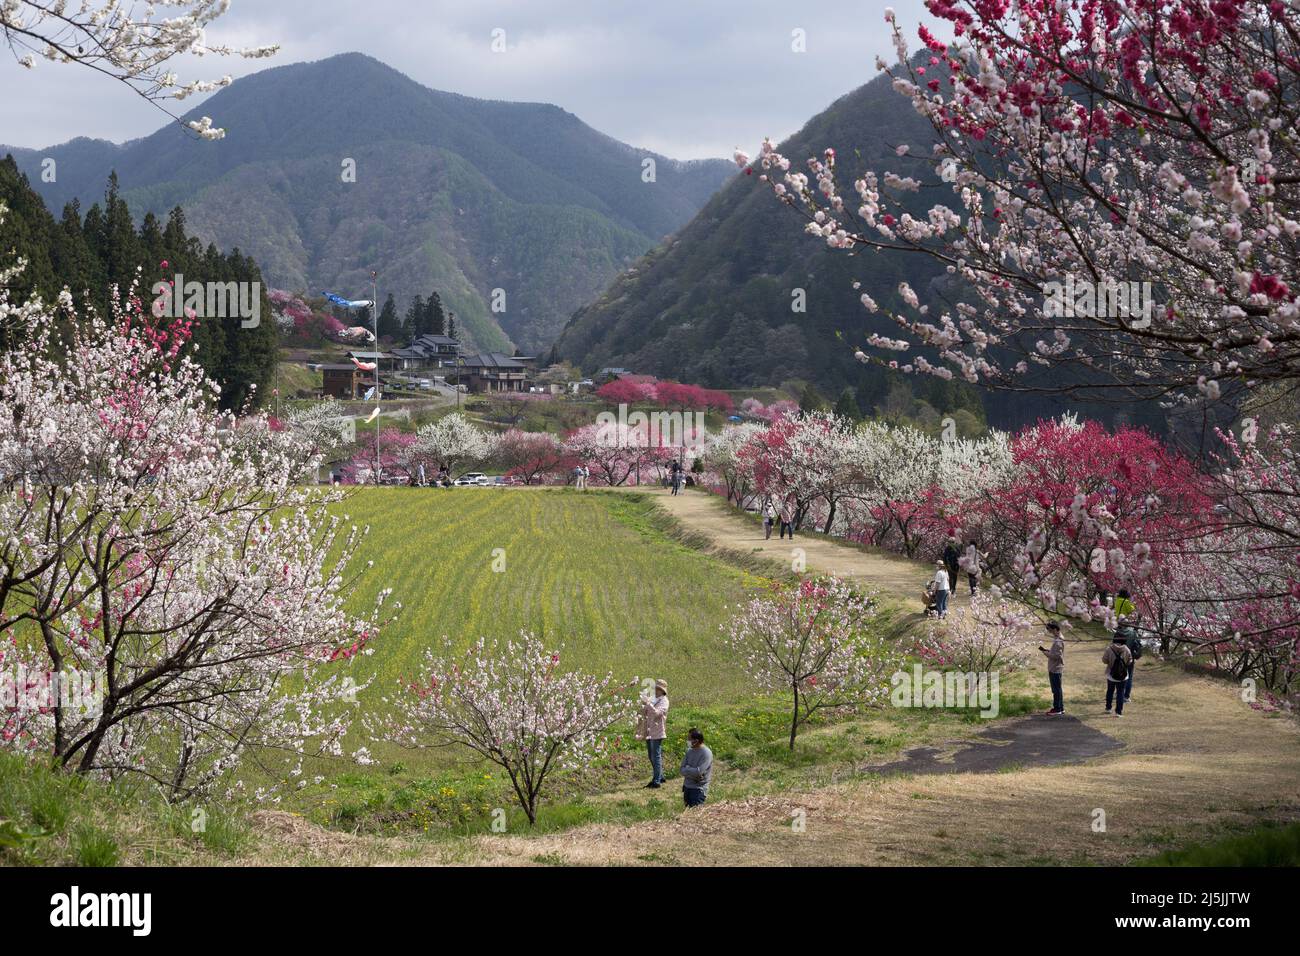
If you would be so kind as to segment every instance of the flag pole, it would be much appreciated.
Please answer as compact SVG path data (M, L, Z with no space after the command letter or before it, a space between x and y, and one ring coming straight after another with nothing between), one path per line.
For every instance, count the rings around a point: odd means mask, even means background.
M377 270L372 270L370 275L372 280L372 296L371 305L375 344L375 399L377 407L381 396L380 387L380 378L381 368L378 323ZM376 485L380 484L381 474L381 451L380 446L381 416L376 416Z

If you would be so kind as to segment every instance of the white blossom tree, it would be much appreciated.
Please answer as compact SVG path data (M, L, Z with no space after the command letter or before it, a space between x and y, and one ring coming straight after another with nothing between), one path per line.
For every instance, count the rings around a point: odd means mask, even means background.
M494 442L492 436L473 424L462 413L454 412L423 426L417 431L417 439L410 449L410 455L429 458L437 467L445 467L453 476L485 461L493 454Z
M23 321L30 331L25 348L0 354L0 630L9 637L4 661L44 675L93 674L94 700L27 709L22 701L0 713L0 746L49 757L59 766L106 777L143 776L178 798L200 793L232 778L245 759L287 758L287 774L298 775L304 755L340 753L358 690L348 663L374 640L386 591L369 614L359 617L344 607L358 577L351 567L362 532L329 509L340 497L299 483L317 465L312 449L291 430L274 430L265 415L238 418L216 411L217 388L183 352L189 324L154 321L133 293L107 319L76 314L66 290L55 310L35 300L14 306L0 287L0 321Z
M416 680L402 683L400 693L386 700L393 713L369 722L375 737L413 748L451 744L463 746L501 767L506 772L518 801L531 825L536 823L537 805L549 776L558 768L577 769L588 765L607 747L606 730L631 719L635 707L625 685L616 684L612 675L596 677L578 670L562 670L560 649L550 650L533 634L522 633L518 640L492 641L481 639L460 655L447 645L445 657L427 651L425 664Z
M1024 636L1037 620L1024 605L1006 600L994 591L982 591L972 595L969 605L951 610L943 622L930 624L926 637L917 647L923 657L941 666L950 666L964 673L987 673L1020 669L1027 664Z

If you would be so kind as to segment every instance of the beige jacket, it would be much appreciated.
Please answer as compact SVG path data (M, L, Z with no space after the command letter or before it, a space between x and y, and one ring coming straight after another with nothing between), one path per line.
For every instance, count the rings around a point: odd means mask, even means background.
M652 700L643 700L640 718L636 735L638 739L662 740L666 738L666 718L669 707L669 700L667 695L657 696Z
M1102 656L1102 660L1106 668L1107 680L1114 682L1110 675L1110 668L1117 654L1123 659L1131 675L1133 664L1132 652L1123 643L1116 643L1112 641L1107 647Z

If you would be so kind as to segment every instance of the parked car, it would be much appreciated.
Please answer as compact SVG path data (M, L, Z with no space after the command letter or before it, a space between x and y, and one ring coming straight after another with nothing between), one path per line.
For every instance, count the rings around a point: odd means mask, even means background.
M425 378L423 379L419 379L416 384L421 390L430 390L434 388L434 383L429 379Z
M473 472L464 474L453 483L457 486L487 486L490 482L487 476L482 473Z

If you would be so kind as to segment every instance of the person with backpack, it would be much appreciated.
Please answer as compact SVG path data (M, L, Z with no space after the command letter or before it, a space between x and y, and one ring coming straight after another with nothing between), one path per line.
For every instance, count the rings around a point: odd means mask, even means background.
M1053 697L1052 708L1046 712L1048 716L1058 716L1064 714L1063 696L1064 644L1059 623L1055 621L1049 621L1045 626L1052 638L1052 643L1050 649L1040 645L1038 649L1047 656L1049 682Z
M1131 624L1122 624L1116 634L1123 632L1125 644L1131 655L1132 659L1124 691L1124 699L1127 703L1131 698L1133 682L1133 674L1135 670L1137 661L1141 658L1143 651L1142 641L1136 629Z
M1133 656L1126 643L1125 635L1121 630L1117 630L1102 656L1102 661L1106 668L1107 687L1105 709L1110 714L1113 700L1116 716L1121 716L1125 699L1125 686L1131 674Z

